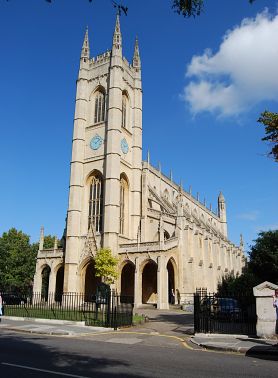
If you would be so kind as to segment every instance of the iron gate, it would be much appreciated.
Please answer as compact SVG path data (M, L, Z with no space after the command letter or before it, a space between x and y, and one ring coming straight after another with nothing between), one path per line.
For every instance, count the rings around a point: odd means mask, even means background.
M257 319L256 312L256 305L254 296L239 294L230 294L220 295L216 293L209 293L209 294L197 292L194 295L194 329L195 333L210 333L233 334L256 335L256 323Z

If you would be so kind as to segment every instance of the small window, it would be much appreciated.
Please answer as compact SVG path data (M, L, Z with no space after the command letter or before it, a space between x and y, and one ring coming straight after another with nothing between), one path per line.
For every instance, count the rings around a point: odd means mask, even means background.
M127 128L127 99L126 95L123 95L122 98L122 126L123 128Z

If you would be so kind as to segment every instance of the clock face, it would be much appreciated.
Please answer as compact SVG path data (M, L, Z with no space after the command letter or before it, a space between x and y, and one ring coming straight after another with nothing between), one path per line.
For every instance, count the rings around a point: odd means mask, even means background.
M91 139L90 146L93 150L97 150L102 144L103 143L103 139L98 135L97 134Z
M127 154L129 150L129 147L127 142L125 138L124 137L121 141L121 149L124 154Z

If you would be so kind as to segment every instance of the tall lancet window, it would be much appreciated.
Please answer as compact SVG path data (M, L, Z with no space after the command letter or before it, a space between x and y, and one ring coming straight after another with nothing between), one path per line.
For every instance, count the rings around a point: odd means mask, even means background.
M96 232L101 232L102 230L103 205L103 182L102 177L100 173L97 173L91 177L90 184L89 205L89 209L88 226L89 228L92 223L94 225Z
M122 175L121 174L120 185L120 230L120 234L125 235L127 234L128 224L128 184L126 178Z
M123 93L122 100L122 127L124 128L128 128L128 124L127 120L128 116L128 109L127 111L128 105L128 100L126 95L124 94Z
M103 122L105 117L105 96L104 92L100 91L97 91L95 95L95 106L94 119L94 123L96 123Z

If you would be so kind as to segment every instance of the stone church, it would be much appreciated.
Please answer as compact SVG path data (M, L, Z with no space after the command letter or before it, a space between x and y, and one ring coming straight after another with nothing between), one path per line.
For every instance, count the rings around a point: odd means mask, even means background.
M111 50L91 58L87 30L84 39L77 82L72 148L68 209L62 248L55 242L54 248L44 249L44 237L42 228L34 281L34 292L42 291L42 282L47 276L49 293L71 292L93 294L100 279L95 277L94 256L100 247L109 247L114 255L119 257L119 277L113 286L121 294L134 296L134 302L137 307L145 303L156 304L157 308L164 309L169 308L171 293L175 293L175 301L182 303L188 293L192 293L198 288L206 288L210 291L215 291L220 278L227 273L240 274L245 263L242 240L240 246L236 246L227 239L226 203L222 192L218 198L218 212L214 212L175 182L150 164L149 155L146 162L142 160L142 95L141 64L137 39L135 40L134 55L130 64L122 53L122 39L119 16L117 15Z

